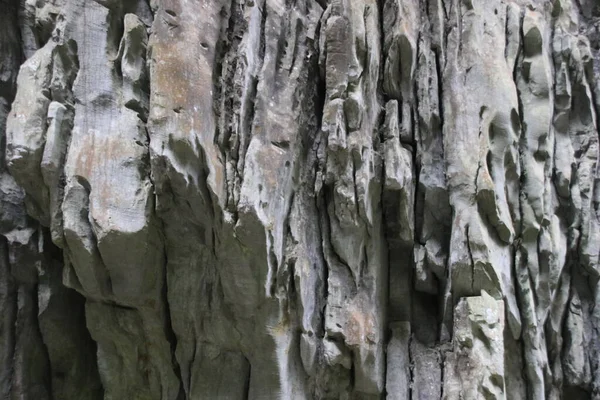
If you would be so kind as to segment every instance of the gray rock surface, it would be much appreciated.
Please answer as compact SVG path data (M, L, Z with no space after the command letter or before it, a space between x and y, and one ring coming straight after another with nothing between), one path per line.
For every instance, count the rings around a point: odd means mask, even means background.
M301 0L284 2L273 0L0 0L0 400L382 399L600 399L600 180L598 114L600 110L600 2L596 0Z

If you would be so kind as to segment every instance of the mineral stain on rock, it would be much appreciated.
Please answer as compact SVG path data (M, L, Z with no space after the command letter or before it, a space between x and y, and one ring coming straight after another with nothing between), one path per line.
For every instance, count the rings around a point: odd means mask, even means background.
M407 399L600 399L600 180L598 114L600 110L600 2L596 0L198 0L0 0L0 398L9 400Z

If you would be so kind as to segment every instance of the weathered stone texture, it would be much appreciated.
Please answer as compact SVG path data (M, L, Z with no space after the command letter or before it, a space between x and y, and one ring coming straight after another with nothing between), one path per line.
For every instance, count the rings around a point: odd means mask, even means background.
M0 0L0 399L180 400L213 399L600 399L600 168L597 114L600 110L600 2L594 0L299 0Z

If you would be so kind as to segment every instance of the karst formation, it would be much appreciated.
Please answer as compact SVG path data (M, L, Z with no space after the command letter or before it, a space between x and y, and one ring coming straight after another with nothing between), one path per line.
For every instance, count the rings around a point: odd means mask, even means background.
M431 400L600 400L600 0L0 0L0 399L5 400Z

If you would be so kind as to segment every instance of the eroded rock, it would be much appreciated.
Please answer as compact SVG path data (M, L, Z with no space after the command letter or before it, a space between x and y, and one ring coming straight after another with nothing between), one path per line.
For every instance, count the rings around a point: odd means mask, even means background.
M600 265L600 236L598 175L599 15L592 1L482 0L280 1L0 0L0 390L0 397L48 399L378 399L522 399L599 398L600 394Z

